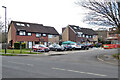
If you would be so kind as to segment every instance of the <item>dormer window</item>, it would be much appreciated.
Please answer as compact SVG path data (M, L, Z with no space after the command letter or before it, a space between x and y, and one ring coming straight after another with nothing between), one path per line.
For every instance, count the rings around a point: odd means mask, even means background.
M17 26L26 26L24 24L20 23L16 23Z
M80 32L76 32L78 33L78 37L82 37L82 34L84 33Z
M77 29L77 27L74 27L74 29Z
M28 25L27 23L27 27L30 27L29 23Z
M21 24L21 26L26 26L23 24Z

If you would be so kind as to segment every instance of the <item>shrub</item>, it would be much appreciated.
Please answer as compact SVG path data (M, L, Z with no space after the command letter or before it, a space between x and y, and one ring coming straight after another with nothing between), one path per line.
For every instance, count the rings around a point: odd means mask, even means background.
M15 44L14 42L14 48L16 49L20 49L20 42L16 42Z
M26 47L26 43L22 43L22 48L25 49Z

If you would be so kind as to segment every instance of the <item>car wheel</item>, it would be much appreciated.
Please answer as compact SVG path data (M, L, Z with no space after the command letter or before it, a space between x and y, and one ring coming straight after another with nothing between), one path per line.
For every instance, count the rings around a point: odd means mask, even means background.
M56 48L55 51L58 51Z

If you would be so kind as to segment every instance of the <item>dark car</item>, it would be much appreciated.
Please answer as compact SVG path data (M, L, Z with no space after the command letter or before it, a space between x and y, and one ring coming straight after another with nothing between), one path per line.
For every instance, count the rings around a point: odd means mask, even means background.
M64 47L61 46L57 44L53 44L49 46L49 49L52 51L64 51Z
M79 44L81 45L81 49L84 50L89 50L89 47L88 46L84 44Z
M71 45L60 45L64 47L65 51L72 50L73 49Z
M90 48L93 48L94 46L94 45L90 43L86 43L88 44L84 44Z

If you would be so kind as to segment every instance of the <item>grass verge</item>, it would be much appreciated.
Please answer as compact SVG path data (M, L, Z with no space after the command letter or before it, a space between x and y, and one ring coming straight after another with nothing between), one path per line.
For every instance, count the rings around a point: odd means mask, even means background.
M34 52L33 53L31 49L31 52L30 49L25 49L19 50L21 49L7 49L7 53L11 53L15 55L16 54L43 54L39 52L38 53ZM0 52L5 53L5 49L1 49L3 50L0 50Z
M116 54L113 54L113 58L114 57L120 60L120 53Z
M5 56L18 56L15 54L0 54L0 55Z

